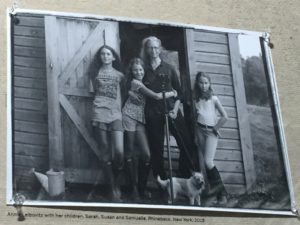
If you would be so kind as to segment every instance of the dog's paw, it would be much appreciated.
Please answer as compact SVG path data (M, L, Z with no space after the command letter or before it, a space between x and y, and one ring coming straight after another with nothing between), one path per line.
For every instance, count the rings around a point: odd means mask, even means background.
M196 201L196 205L199 206L201 206L201 201L197 202L199 201Z
M197 206L201 206L201 199L200 195L198 195L195 200Z

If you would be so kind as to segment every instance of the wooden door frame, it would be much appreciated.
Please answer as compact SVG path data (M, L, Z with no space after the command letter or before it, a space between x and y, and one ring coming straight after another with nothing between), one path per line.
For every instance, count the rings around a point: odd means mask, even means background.
M59 65L58 59L55 54L57 50L53 48L59 40L59 34L55 28L57 25L57 17L53 16L45 16L46 52L47 89L48 99L48 118L49 140L49 158L50 168L64 170L64 151L62 145L62 133L61 112L61 108L64 109L86 142L99 159L101 159L101 155L99 151L98 145L75 109L65 96L65 94L75 93L71 88L66 88L65 84L70 76L72 75L79 64L93 46L99 35L105 36L104 31L109 24L105 22L99 22L95 29L90 34L87 39L77 51L70 61L66 64L61 73L57 65ZM78 91L77 96L86 97L91 95L87 90L83 89Z

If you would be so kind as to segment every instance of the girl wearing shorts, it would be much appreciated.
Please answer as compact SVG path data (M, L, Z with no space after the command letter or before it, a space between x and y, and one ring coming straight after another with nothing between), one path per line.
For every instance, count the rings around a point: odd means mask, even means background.
M123 166L123 132L121 106L121 85L124 79L124 75L119 71L117 69L119 62L118 56L113 48L104 44L98 51L96 55L100 68L96 76L93 81L94 95L92 114L92 123L96 139L98 143L100 152L103 156L103 171L106 176L111 199L114 201L119 201L121 196L120 189L116 181L119 174Z
M130 179L130 183L132 188L132 197L136 199L137 197L137 191L141 199L146 198L145 191L150 168L150 152L145 127L145 117L144 113L145 101L145 96L158 100L160 100L164 97L162 93L156 93L144 86L142 82L144 75L144 62L139 58L133 58L129 64L129 76L132 77L130 84L129 96L122 110L123 116L123 125L125 132L125 168ZM165 92L166 98L177 96L177 91Z

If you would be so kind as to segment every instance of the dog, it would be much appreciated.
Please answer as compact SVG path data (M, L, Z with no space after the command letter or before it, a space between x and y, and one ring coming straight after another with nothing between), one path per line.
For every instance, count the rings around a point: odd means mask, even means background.
M204 189L205 187L205 183L204 178L202 173L198 172L193 172L191 177L187 179L185 178L172 177L173 189L173 199L175 200L177 197L179 195L187 197L189 200L189 204L191 205L195 205L195 204L199 206L201 205L201 199L200 195ZM170 183L170 179L162 180L161 179L158 175L157 180L159 184L162 188L167 190L168 194L168 203L171 204L171 196Z

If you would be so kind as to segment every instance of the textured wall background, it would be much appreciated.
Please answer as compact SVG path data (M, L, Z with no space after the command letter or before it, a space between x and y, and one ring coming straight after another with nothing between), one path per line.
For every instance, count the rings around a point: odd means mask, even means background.
M101 1L87 0L70 1L66 0L19 0L19 7L30 9L50 10L81 13L90 13L94 14L151 19L156 19L177 22L259 31L268 31L271 35L271 41L275 47L272 51L276 74L283 119L286 136L296 198L299 208L300 198L300 158L299 154L300 138L300 105L297 100L300 96L300 89L298 85L300 81L300 4L300 0L264 0L260 1L228 0L217 1L207 0L167 0L163 1L155 0L105 0ZM12 0L1 0L0 5L1 10L0 19L0 109L2 115L0 122L0 175L0 225L13 224L20 224L15 216L8 216L8 212L17 212L14 208L5 206L6 178L6 49L6 8L11 6ZM299 224L299 220L295 218L284 217L243 215L239 214L220 213L186 212L154 210L133 210L117 209L110 210L97 208L97 214L100 210L103 215L132 215L137 216L141 214L160 214L166 217L174 215L184 217L190 215L194 218L199 216L200 219L204 218L205 222L199 224L273 224ZM115 220L42 218L32 217L26 219L22 224L91 224L113 224L117 223L128 224L141 224L135 220L124 220L119 222ZM96 213L93 208L80 210L75 208L68 209L25 207L23 213L65 213L81 215L87 214L91 215ZM191 224L180 222L164 222L161 224ZM144 224L154 224L158 223L149 221Z

